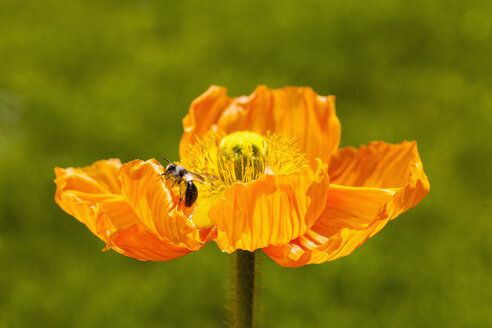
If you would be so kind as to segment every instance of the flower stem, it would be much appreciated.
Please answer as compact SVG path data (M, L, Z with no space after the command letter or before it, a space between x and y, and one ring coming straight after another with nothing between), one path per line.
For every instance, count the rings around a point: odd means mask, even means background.
M253 312L255 288L255 254L256 253L242 250L236 250L236 265L235 279L236 283L234 317L233 327L242 328L249 328L253 327Z

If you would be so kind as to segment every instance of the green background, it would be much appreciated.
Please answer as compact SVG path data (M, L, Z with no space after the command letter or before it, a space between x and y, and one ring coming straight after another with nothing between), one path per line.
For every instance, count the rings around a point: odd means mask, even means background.
M491 151L492 109L492 3L488 1L247 1L34 1L0 0L0 327L223 327L233 256L221 253L213 242L206 249L169 262L140 262L112 251L102 252L104 244L54 203L53 167L84 166L103 158L117 157L125 161L165 156L177 159L182 120L191 102L212 84L227 86L232 97L251 93L259 83L278 88L287 85L308 85L321 95L336 94L337 111L342 124L342 146L365 144L376 139L391 142L417 140L425 170L431 182L431 192L417 207L402 215L351 255L331 262L294 269L282 268L261 253L261 290L257 322L264 327L484 327L492 325Z

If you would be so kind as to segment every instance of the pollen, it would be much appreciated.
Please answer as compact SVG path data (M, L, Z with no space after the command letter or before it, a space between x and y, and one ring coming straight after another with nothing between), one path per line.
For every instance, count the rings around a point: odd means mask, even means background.
M248 183L259 178L264 174L276 174L287 175L296 173L309 168L309 163L304 154L300 152L295 138L286 137L271 133L264 136L248 131L241 131L226 135L215 133L209 133L187 149L187 155L181 164L188 169L198 173L202 173L211 192L219 191L236 182Z
M246 182L254 180L263 174L265 167L266 139L256 133L248 132L237 132L226 136L220 141L219 150L218 164L221 169L222 173L230 172L234 173L227 177L229 181L241 181Z

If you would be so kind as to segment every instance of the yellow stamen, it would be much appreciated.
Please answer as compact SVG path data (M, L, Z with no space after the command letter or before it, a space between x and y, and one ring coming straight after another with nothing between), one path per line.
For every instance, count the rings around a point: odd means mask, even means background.
M215 199L227 186L237 182L246 183L256 180L264 174L290 175L309 168L309 164L304 154L300 152L295 139L270 133L264 136L251 132L241 131L227 135L214 133L210 133L187 149L188 154L181 163L185 168L201 175L205 181L194 180L200 193L197 200L198 208L194 214L193 222L198 226L204 227L211 224L206 216L208 209L212 204L211 199Z
M219 148L220 150L221 156L219 156L219 165L224 172L231 171L234 175L230 181L239 181L248 182L256 179L263 174L265 166L266 140L261 136L255 133L249 132L235 132L225 137L221 140Z

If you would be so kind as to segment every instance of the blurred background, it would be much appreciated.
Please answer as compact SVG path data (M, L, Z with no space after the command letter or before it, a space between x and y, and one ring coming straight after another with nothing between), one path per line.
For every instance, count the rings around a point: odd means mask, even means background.
M431 192L417 207L401 216L350 256L331 262L294 269L282 268L261 253L261 286L259 324L264 327L492 327L492 222L491 218L492 148L492 2L488 1L317 1L154 1L36 1L0 0L0 327L223 327L232 256L221 253L214 242L203 250L166 263L140 262L112 251L102 252L104 244L54 203L54 167L85 166L99 159L117 157L125 161L166 156L177 160L182 120L191 102L212 84L228 86L230 96L250 94L259 83L278 88L288 85L310 86L321 95L337 95L337 112L342 124L342 146L357 146L375 140L398 143L406 139L417 140L424 167L431 183Z

